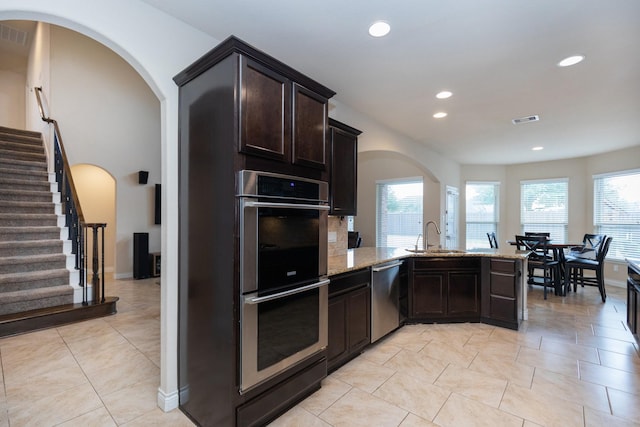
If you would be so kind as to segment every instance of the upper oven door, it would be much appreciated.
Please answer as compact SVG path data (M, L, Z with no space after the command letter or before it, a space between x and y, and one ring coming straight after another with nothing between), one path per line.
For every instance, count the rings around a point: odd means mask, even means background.
M241 291L245 293L257 291L266 292L307 282L315 281L320 277L325 276L327 271L327 228L328 206L300 203L282 203L271 201L260 201L256 198L240 197L241 226L240 231L240 248L241 252L240 269Z

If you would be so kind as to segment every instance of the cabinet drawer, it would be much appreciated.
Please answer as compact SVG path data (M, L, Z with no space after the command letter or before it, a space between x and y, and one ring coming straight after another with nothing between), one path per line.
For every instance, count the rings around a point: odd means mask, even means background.
M336 296L357 288L370 285L371 275L369 268L363 269L330 277L329 292L329 298Z
M492 257L490 268L492 272L515 273L516 269L516 264L515 260L493 259Z
M514 276L504 274L496 273L492 271L490 275L490 294L495 295L512 298L515 298Z
M480 268L480 258L444 257L431 257L427 258L414 258L413 261L415 270L421 270L425 269L436 270L445 270L478 269Z
M491 319L509 321L514 322L517 318L517 305L515 299L501 297L492 295L490 298L490 315Z

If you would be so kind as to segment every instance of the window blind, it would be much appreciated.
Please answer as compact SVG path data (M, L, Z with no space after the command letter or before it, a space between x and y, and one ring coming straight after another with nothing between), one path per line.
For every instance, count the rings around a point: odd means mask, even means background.
M551 239L563 242L567 241L568 207L568 179L564 178L562 179L531 181L521 181L521 225L523 233L530 232L549 232Z
M466 185L465 195L466 199L466 249L489 247L487 233L492 232L497 233L497 228L499 220L499 183L495 182L468 182Z
M607 258L623 261L626 257L640 258L640 171L636 170L610 174L606 174L594 176L594 224L596 232L613 238L608 253Z

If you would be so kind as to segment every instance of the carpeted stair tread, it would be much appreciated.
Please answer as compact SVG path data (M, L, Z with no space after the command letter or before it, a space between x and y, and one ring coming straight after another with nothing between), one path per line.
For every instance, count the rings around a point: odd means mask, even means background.
M57 286L10 292L0 293L0 315L4 315L42 308L51 307L73 303L73 289L67 285Z
M39 226L35 227L0 227L0 241L14 241L37 240L42 239L47 240L60 238L60 228L52 226Z
M26 170L41 171L47 171L47 166L45 161L39 161L18 159L6 158L0 155L0 169L5 168Z
M0 149L5 150L19 152L35 153L39 154L44 155L44 149L40 141L35 141L38 143L27 142L20 140L21 141L16 141L8 139L0 139Z
M47 169L39 170L28 170L17 168L8 167L0 165L0 178L5 179L10 179L24 181L36 181L34 182L44 181L49 182Z
M43 254L19 256L0 257L0 275L4 274L25 273L34 271L60 269L66 268L66 255L61 253L59 254Z
M0 126L0 140L5 139L17 138L17 139L25 141L25 143L29 143L29 142L41 144L41 135L39 132L26 130L9 128Z
M51 191L51 183L47 179L37 180L30 179L9 178L0 174L0 188L11 189L16 189L36 191Z
M57 226L58 222L58 216L53 213L47 214L43 214L35 213L37 214L25 213L0 213L0 227L19 227L42 226Z
M37 161L46 161L46 157L44 152L34 152L19 150L14 150L5 148L0 145L0 156L4 158L14 159L18 160Z
M0 274L0 295L4 292L10 292L21 291L46 287L69 285L70 273L68 269L55 269L53 270L44 270L29 272L5 274Z
M40 191L20 190L6 189L0 188L0 199L10 201L10 200L21 201L39 201L43 202L52 201L52 193L49 191Z
M53 202L36 202L14 201L10 201L0 200L0 213L9 213L13 212L22 213L55 213L55 208Z
M63 243L61 240L50 239L52 240L15 241L0 241L0 257L21 256L43 254L62 253Z

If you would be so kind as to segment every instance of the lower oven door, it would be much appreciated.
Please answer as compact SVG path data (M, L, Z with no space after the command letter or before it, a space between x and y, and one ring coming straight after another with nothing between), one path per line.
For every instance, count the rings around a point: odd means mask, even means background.
M241 364L240 393L243 393L262 382L284 371L290 367L327 347L328 312L328 279L312 284L265 296L258 296L256 292L242 296L241 327L241 346L240 350Z

